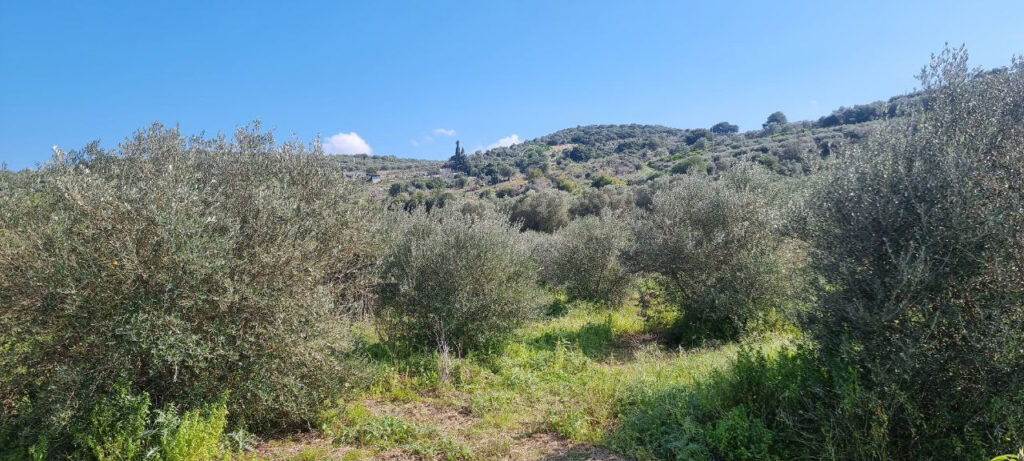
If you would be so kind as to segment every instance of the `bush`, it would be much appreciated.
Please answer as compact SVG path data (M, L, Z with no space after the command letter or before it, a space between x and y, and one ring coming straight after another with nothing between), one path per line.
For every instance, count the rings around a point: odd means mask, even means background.
M707 174L708 165L707 161L700 155L692 155L678 162L671 169L672 174L685 174L689 173L702 174Z
M123 460L154 459L164 461L201 461L217 459L229 459L228 448L220 444L226 423L227 411L222 401L180 415L175 405L169 405L162 410L151 411L148 393L132 394L125 385L119 383L112 392L101 398L93 408L88 421L84 426L76 429L74 442L78 450L75 457L100 460ZM45 452L46 446L37 446L29 450L32 457L54 456L58 453ZM15 459L20 459L24 453L0 453Z
M808 325L827 357L850 362L863 376L863 385L889 418L883 432L884 448L890 457L939 457L976 458L1018 448L1024 429L1024 404L998 414L992 411L993 402L1024 402L1024 270L1024 112L1024 63L1016 61L1010 72L975 79L966 66L966 52L948 49L921 73L923 86L930 95L927 111L914 113L908 120L892 123L855 154L847 155L818 185L809 200L807 238L813 245L814 266L826 282Z
M0 446L25 447L47 437L51 452L61 454L70 448L70 433L118 382L131 382L138 393L146 393L157 406L172 402L197 408L223 392L231 392L227 405L234 417L262 430L287 426L316 415L321 402L335 393L351 372L337 352L348 347L347 316L365 299L366 267L371 260L364 214L351 205L355 191L326 157L294 144L275 145L272 137L253 129L240 129L233 140L186 138L157 124L125 141L118 152L105 152L92 145L80 152L59 153L48 166L19 176L15 185L0 192L0 323Z
M560 176L555 179L555 187L559 190L571 193L578 187L575 181L568 177Z
M610 186L597 189L585 189L569 209L570 214L577 217L581 216L602 215L610 212L613 213L626 211L634 207L636 199L630 189L623 186Z
M605 155L593 147L577 145L566 151L564 155L568 158L576 162L585 162L594 158L599 158Z
M601 188L606 186L615 185L624 185L625 181L610 175L601 173L591 178L591 186L595 188Z
M466 215L446 208L431 213L393 214L389 222L391 237L384 249L379 317L381 328L389 341L417 348L435 348L445 357L450 351L457 355L502 337L539 312L541 303L536 285L536 268L531 258L525 236L508 222L508 217L500 214L481 216Z
M223 404L207 407L202 410L190 410L179 416L178 411L173 406L157 413L155 433L159 436L159 453L164 461L201 461L219 459L229 459L220 443L226 422L227 411Z
M89 430L80 436L81 444L96 460L131 460L142 454L145 441L145 432L149 419L149 399L147 394L133 395L123 386L119 386L108 397L102 400L92 409L89 421Z
M723 121L716 124L709 129L712 133L720 135L737 133L739 131L739 127L736 125L728 123Z
M799 290L799 277L789 271L790 248L778 233L781 217L779 204L781 189L763 173L745 170L732 173L718 182L705 177L686 176L655 193L650 211L639 215L633 226L633 245L626 253L626 259L634 270L660 275L683 311L684 340L692 342L709 337L724 339L735 339L762 310L786 307L790 294Z
M757 162L766 167L770 170L775 170L779 162L778 158L774 155L770 154L761 154L756 157Z
M574 220L554 234L553 238L541 246L540 257L542 262L541 279L550 285L564 288L570 298L617 304L624 299L632 278L618 260L619 253L624 247L629 234L623 224L609 216L589 216Z
M766 129L770 125L784 125L788 124L788 120L785 114L780 111L776 111L768 116L764 125Z
M523 229L551 233L569 223L568 201L563 193L552 191L543 192L529 192L512 205L510 219L514 222L520 223Z

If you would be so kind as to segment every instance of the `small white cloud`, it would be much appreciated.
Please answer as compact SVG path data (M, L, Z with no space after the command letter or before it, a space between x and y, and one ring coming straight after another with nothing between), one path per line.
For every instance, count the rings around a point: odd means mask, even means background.
M342 132L331 136L324 141L323 146L325 152L330 154L351 155L363 153L368 154L372 154L372 149L368 143L355 132L347 133Z
M456 129L451 129L437 128L433 130L434 135L445 136L455 136L456 134Z
M414 139L412 140L410 140L411 145L414 146L419 146L420 142Z
M512 134L512 135L502 138L486 147L487 149L491 149L499 147L507 147L521 142L517 134Z

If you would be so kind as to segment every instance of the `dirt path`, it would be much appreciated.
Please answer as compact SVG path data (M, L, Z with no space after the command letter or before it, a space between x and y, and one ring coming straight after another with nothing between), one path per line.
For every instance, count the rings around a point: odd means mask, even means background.
M468 407L460 404L468 396L447 395L443 396L425 396L421 401L393 402L377 398L366 398L361 403L375 415L391 415L414 424L436 428L440 436L450 438L469 448L473 459L492 460L621 460L625 459L599 447L585 444L577 444L556 435L528 427L496 428L472 415ZM294 434L290 439L268 441L261 444L254 454L256 458L268 460L343 460L376 459L384 460L445 459L442 454L431 456L412 452L404 447L394 447L381 450L371 446L360 446L350 443L340 443L321 433Z

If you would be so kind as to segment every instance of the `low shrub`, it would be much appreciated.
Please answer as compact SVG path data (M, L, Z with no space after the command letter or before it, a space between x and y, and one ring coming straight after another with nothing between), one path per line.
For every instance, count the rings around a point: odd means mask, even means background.
M659 275L663 286L682 312L680 329L684 342L698 343L705 339L735 339L745 332L749 323L763 311L773 308L787 310L803 288L800 253L794 243L783 237L781 231L784 190L774 180L755 170L743 169L729 173L720 180L695 176L683 176L662 186L654 193L650 210L638 213L632 224L632 243L623 255L631 270Z
M588 216L574 220L554 234L553 238L546 240L539 250L539 258L541 262L540 278L550 286L564 289L570 299L580 299L613 304L622 303L633 278L619 262L619 253L626 246L627 230L622 222L610 216Z
M73 439L75 457L104 461L148 459L162 461L204 461L218 459L230 459L231 449L221 443L227 419L227 409L223 402L207 405L202 408L180 413L175 405L169 405L161 410L151 411L149 395L145 393L133 394L125 384L118 384L114 390L100 399L93 407L88 420L74 430ZM33 459L55 457L57 453L47 451L48 446L38 444L26 451ZM19 459L23 458L16 452L0 452L3 458Z
M383 251L382 282L378 290L380 301L378 319L382 332L389 341L417 349L436 349L445 361L451 352L456 356L504 336L527 320L539 314L542 301L536 283L536 267L531 257L526 236L510 223L507 216L495 213L482 216L465 215L455 210L442 209L431 212L395 213L389 221L390 237Z
M602 173L591 177L591 187L596 188L600 188L608 186L617 185L625 185L625 181L608 174Z
M609 186L598 189L585 189L569 208L569 213L575 217L625 212L635 207L636 198L634 193L625 186Z
M535 192L531 191L516 201L511 208L510 221L521 224L522 228L537 231L551 233L564 226L569 222L568 201L564 193L553 191Z
M685 158L672 166L671 171L674 174L706 174L708 169L708 163L701 155L692 155Z

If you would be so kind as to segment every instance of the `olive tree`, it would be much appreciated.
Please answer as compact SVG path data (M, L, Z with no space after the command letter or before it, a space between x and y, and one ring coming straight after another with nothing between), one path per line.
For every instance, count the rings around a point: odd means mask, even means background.
M786 280L786 246L779 234L781 211L775 202L781 194L771 179L753 169L743 169L724 176L722 180L713 180L707 177L683 176L654 193L650 211L639 213L632 225L632 244L624 255L633 270L660 275L682 310L685 329L691 331L687 340L698 340L705 337L736 338L760 310L781 306L792 282Z
M510 219L521 224L522 229L526 229L550 233L569 223L569 202L564 192L547 190L542 192L529 191L514 203L511 208Z
M721 135L737 133L739 131L739 127L737 125L727 122L723 121L713 125L710 129L712 133Z
M497 213L465 214L452 208L441 208L430 212L395 213L388 218L389 238L383 249L381 280L378 291L380 302L378 317L382 332L388 341L416 348L432 348L438 351L442 360L442 380L446 377L446 362L450 354L458 356L471 349L500 338L539 312L540 294L536 284L536 269L526 239L505 215Z
M592 215L600 215L608 213L615 213L627 211L635 206L635 197L633 191L625 186L618 185L604 187L597 189L592 188L583 190L569 208L569 213L576 217Z
M1024 271L1024 63L1017 59L1011 68L981 76L968 69L964 50L946 50L921 72L921 81L929 102L904 121L894 121L866 144L845 156L818 184L808 202L807 238L812 244L814 266L827 282L808 325L827 357L851 363L886 415L884 438L893 453L971 458L1020 447L1007 444L1014 436L1019 444L1024 431Z
M174 402L188 409L228 394L227 407L234 421L245 420L251 430L276 429L316 417L320 403L334 395L351 371L337 353L349 347L348 318L367 300L372 250L365 213L353 205L352 197L360 192L316 149L294 143L276 144L272 136L253 127L241 128L233 139L184 138L177 130L155 125L124 141L116 151L103 151L93 144L82 151L58 154L40 170L22 174L0 189L0 412L0 445L11 446L45 436L55 456L71 448L70 433L100 398L124 381L151 397L155 406Z
M624 299L632 279L630 274L619 261L619 255L628 241L628 231L622 222L609 215L576 218L540 246L538 256L541 261L541 279L551 286L564 288L569 297L607 303L617 304Z

